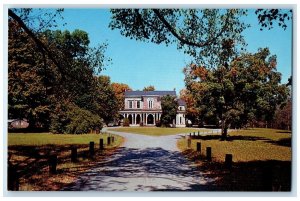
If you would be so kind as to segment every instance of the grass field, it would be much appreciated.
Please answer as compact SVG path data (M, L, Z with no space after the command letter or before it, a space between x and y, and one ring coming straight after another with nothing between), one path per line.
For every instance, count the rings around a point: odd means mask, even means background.
M239 161L243 162L257 160L273 160L290 161L292 156L291 153L291 133L287 131L270 129L260 129L253 129L233 131L230 131L228 141L220 141L219 136L213 135L202 136L198 139L193 139L191 143L191 148L196 150L196 143L201 141L202 153L206 152L205 151L206 147L212 147L212 155L216 161L223 161L225 157L225 154L233 154L233 161L237 162ZM187 140L181 139L178 143L178 147L183 151L187 148Z
M177 145L186 157L195 162L201 173L209 178L216 179L208 185L208 190L227 191L291 191L292 152L291 143L291 132L282 130L268 129L262 129L256 128L254 129L231 131L229 134L228 141L220 141L220 136L214 135L205 135L198 137L193 137L191 141L191 148L187 148L187 139L180 139ZM226 168L225 163L225 154L232 154L233 158L233 164L231 169ZM206 161L206 147L212 147L212 161ZM201 153L196 151L196 143L201 142Z
M106 144L106 139L107 141L108 134L82 134L78 135L68 134L61 134L39 133L9 133L8 136L8 144L9 146L16 145L32 145L36 146L49 145L76 145L76 144L80 145L87 144L92 141L96 142L95 143L95 144L99 144L99 139L102 138L104 139L104 144ZM114 147L119 145L121 141L121 137L117 136L116 135Z
M153 127L124 127L120 128L111 128L107 130L122 132L126 132L136 134L140 134L152 136L156 136L173 135L183 133L200 132L206 132L210 131L209 129L205 129L189 128L171 128Z
M116 147L120 146L124 140L121 136L108 134L88 134L76 135L60 134L38 133L8 133L8 146L9 164L14 167L15 167L19 176L19 190L33 191L54 190L59 190L63 187L73 182L79 174L94 166L106 157L107 157L113 153ZM57 170L57 174L49 174L48 161L50 154L56 153L58 158ZM71 162L71 153L70 146L76 146L78 153L78 162L76 163ZM91 158L89 155L89 144L92 140L95 144L95 156ZM104 141L105 150L103 152L99 152L99 141L101 137ZM107 136L114 136L114 143L110 145L107 145Z

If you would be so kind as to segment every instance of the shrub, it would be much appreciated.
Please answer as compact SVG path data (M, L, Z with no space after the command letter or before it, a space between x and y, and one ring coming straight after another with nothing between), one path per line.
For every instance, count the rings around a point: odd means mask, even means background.
M143 122L140 122L139 126L140 125L142 128L144 126Z
M123 121L123 126L125 127L129 127L129 125L130 123L128 118L124 118Z
M161 121L160 120L156 120L155 123L156 127L161 127Z
M61 114L57 114L53 115L51 121L52 123L50 128L52 133L59 133L78 134L89 133L91 129L92 130L98 129L101 130L103 126L103 122L100 116L96 115L89 111L72 104L68 104L64 109L66 109L66 112L62 112Z

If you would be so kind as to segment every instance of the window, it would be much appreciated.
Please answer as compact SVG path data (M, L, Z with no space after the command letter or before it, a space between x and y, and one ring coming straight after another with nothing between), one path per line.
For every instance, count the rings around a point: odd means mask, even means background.
M180 124L182 124L182 117L180 117Z
M149 100L148 104L148 108L153 108L153 101L151 100Z
M129 108L133 108L133 104L132 101L129 101Z
M137 101L137 108L140 108L140 101Z

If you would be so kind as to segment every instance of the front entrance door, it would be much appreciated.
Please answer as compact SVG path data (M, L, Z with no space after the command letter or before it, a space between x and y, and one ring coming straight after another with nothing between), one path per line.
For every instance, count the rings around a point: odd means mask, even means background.
M153 126L154 122L154 116L151 114L150 113L147 117L147 124L152 124Z
M140 124L141 120L140 114L137 114L136 119L136 124Z

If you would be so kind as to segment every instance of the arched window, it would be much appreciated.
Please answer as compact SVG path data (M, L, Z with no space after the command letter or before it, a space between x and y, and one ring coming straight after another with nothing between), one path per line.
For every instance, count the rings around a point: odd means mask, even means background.
M148 107L149 109L153 108L153 99L148 99Z

